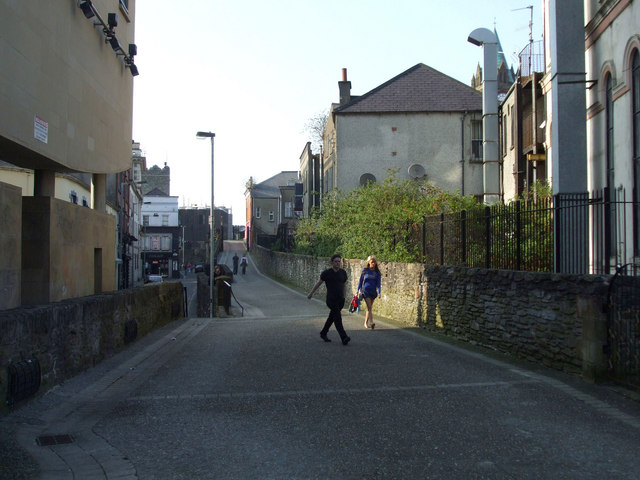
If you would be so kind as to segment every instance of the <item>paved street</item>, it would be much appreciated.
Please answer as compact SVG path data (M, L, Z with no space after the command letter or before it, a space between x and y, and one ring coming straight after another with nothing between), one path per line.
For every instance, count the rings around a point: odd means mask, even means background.
M608 386L593 386L573 377L445 343L377 318L375 331L363 329L363 317L343 312L345 327L353 341L343 347L334 329L329 333L332 343L323 343L318 334L327 314L322 287L310 301L304 293L283 287L259 274L251 261L246 275L238 274L232 290L245 309L243 317L180 320L136 342L125 351L46 394L0 420L0 444L3 448L0 478L89 479L579 479L640 479L640 402ZM71 442L39 447L35 439L45 435L70 435ZM234 249L243 248L232 241L218 259L230 265ZM193 300L195 275L185 280ZM234 301L233 313L241 312Z

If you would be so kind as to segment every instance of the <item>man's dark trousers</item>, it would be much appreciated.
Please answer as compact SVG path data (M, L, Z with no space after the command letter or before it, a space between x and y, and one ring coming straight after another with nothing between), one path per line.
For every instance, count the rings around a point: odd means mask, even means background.
M321 331L321 335L326 336L332 324L335 324L335 327L341 339L348 337L344 329L342 320L341 311L344 306L345 302L345 298L329 301L328 299L326 303L330 310L329 315L322 330Z

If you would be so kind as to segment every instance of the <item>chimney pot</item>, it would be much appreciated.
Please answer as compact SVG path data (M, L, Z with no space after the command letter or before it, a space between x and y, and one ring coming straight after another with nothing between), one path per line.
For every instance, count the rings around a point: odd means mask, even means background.
M351 87L351 82L347 81L347 69L343 67L342 72L342 81L339 82L339 94L340 98L339 103L340 105L344 105L350 102L351 98L351 93L350 95Z

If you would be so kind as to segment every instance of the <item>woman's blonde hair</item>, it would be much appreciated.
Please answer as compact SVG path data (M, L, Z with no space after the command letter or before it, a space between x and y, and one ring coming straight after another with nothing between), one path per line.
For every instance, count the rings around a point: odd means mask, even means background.
M367 259L366 262L366 267L369 268L371 260L372 262L372 259L375 263L375 271L376 269L379 273L378 262L377 258L374 255L370 255Z

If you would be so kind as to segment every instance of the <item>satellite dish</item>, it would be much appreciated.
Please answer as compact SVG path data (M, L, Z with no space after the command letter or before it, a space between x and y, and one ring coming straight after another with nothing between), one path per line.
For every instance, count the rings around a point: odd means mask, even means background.
M419 164L412 164L408 169L408 173L410 177L415 179L422 178L425 176L425 170L423 166Z

